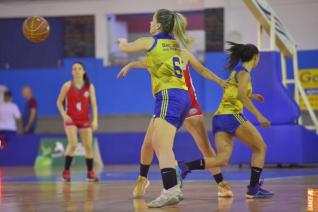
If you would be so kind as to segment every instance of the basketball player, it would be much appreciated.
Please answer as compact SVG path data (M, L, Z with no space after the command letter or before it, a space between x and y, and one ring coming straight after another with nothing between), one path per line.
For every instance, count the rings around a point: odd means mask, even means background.
M185 34L186 21L185 17L178 13L164 9L160 9L154 15L150 25L150 32L153 37L142 37L133 42L128 43L126 39L119 39L118 42L120 50L127 53L136 52L147 52L146 59L146 63L153 82L156 82L153 91L155 98L154 120L150 123L153 130L151 137L152 147L156 154L159 161L159 165L161 172L164 188L159 197L149 203L147 207L160 207L177 204L183 199L181 191L177 184L176 165L173 149L173 144L176 131L182 124L185 117L189 110L190 102L188 91L182 71L182 59L180 43L187 48L190 42L189 37ZM178 41L171 35L173 34L178 40Z
M63 173L63 179L67 182L71 181L70 167L78 142L77 133L79 132L85 151L87 170L87 181L97 182L98 180L93 170L93 140L92 131L97 130L98 126L97 106L96 102L95 89L93 84L91 84L88 77L83 64L79 62L77 62L72 65L72 70L73 80L66 82L62 87L57 102L57 106L64 122L64 126L68 142L66 153L65 166ZM89 110L92 105L92 122L90 119ZM66 106L64 110L63 103L65 99Z
M262 183L259 179L264 165L265 155L267 147L261 135L254 125L245 118L243 114L243 107L247 108L252 114L256 116L258 121L262 127L270 127L270 121L265 118L254 105L251 100L257 100L263 102L265 98L258 94L252 94L252 88L250 72L256 67L259 61L259 51L256 46L249 44L240 44L229 42L231 46L228 50L230 54L229 57L229 63L227 69L232 71L229 79L230 85L225 90L221 103L212 120L213 132L217 149L217 157L206 157L202 159L186 163L179 161L179 166L182 171L183 180L191 170L204 169L209 169L215 167L223 167L228 163L233 149L233 137L236 137L251 148L253 153L252 155L250 184L247 188L246 198L268 198L274 195L273 193L262 188Z
M195 91L189 71L189 63L193 66L198 73L210 80L217 82L221 87L226 88L227 83L219 78L212 72L204 67L188 50L184 49L182 52L182 58L184 62L184 68L183 72L190 97L190 109L187 114L183 125L187 131L191 134L204 157L215 157L215 152L211 146L204 122L203 113L197 99ZM153 150L151 144L151 132L153 132L152 126L153 118L150 122L141 150L140 172L134 188L133 195L135 197L140 197L144 196L146 188L149 186L149 182L147 178L148 173L153 157ZM228 183L224 181L220 168L217 167L210 170L213 175L215 180L218 185L218 197L232 197L233 194ZM128 64L119 72L118 77L124 77L131 69L136 67L141 68L146 68L146 65L144 61L135 61Z

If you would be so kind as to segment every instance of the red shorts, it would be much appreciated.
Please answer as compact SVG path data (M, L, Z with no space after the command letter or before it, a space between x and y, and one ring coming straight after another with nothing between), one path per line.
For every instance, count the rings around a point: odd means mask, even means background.
M80 129L89 128L91 127L91 125L90 121L74 121L72 122L64 123L65 128L67 126L75 126Z
M186 116L186 118L193 117L191 116L203 115L203 113L199 104L196 98L189 97L191 98L191 103L189 111Z

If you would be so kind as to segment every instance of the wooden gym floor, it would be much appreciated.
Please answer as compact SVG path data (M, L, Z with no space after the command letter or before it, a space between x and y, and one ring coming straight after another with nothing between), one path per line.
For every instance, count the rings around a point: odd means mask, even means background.
M245 195L250 169L231 167L224 169L224 177L231 183L235 198L217 198L217 185L212 181L210 173L201 171L190 174L184 185L183 191L185 199L179 205L149 210L145 204L158 196L162 187L158 167L152 168L149 177L151 184L144 199L132 199L132 189L137 176L138 166L107 166L99 174L101 182L97 183L89 183L85 181L85 172L78 170L72 171L73 183L64 183L60 181L61 170L54 170L35 173L31 167L0 168L0 212L33 211L55 212L60 211L105 211L109 212L116 211L121 212L136 211L140 212L147 211L195 212L216 211L253 211L257 212L266 211L318 211L318 167L285 169L269 168L264 171L265 182L263 187L274 192L275 196L271 199L255 200L246 200Z

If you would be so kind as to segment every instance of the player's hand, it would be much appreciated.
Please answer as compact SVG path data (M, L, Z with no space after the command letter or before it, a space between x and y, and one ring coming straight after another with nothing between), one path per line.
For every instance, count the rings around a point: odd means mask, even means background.
M64 123L68 123L72 122L72 120L70 116L66 115L63 116Z
M119 73L118 72L117 78L122 78L126 76L130 70L129 66L127 65L123 67Z
M262 95L258 94L252 94L251 97L252 100L256 100L260 102L264 102L264 97Z
M223 89L226 89L229 85L229 81L225 80L221 80L219 84Z
M120 46L120 45L128 43L127 39L125 38L121 38L117 39L116 43Z
M260 124L263 128L267 128L270 127L270 121L266 118L264 116L260 115L261 116L257 117L257 119Z
M91 126L93 131L96 131L98 128L98 124L97 120L93 120Z

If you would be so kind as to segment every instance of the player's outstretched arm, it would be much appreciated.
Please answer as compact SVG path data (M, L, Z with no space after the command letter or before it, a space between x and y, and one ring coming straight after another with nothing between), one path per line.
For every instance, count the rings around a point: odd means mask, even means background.
M222 87L225 88L228 86L228 82L223 80L216 75L210 70L208 69L200 63L200 62L192 53L187 50L184 50L184 52L189 61L190 64L199 74L208 79L214 81Z
M154 42L154 39L151 37L142 37L132 42L128 42L127 39L123 38L119 38L117 41L117 43L121 52L129 53L136 52L146 51L150 49Z
M146 68L146 64L145 60L139 60L137 61L133 61L124 66L119 73L118 72L117 78L121 78L126 76L131 69L136 68Z

